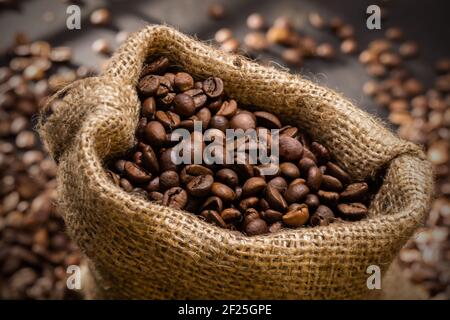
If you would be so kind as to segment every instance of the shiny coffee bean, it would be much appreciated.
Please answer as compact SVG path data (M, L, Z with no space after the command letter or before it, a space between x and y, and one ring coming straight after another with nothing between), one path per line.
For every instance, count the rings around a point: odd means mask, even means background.
M351 220L358 220L366 216L368 212L367 208L364 204L360 203L342 203L337 205L337 208L340 214L345 218Z
M216 115L223 116L227 118L231 118L232 117L236 114L237 110L237 102L234 100L228 100L230 101L225 101L223 102L221 107L220 108L217 112Z
M247 209L257 207L259 203L259 198L257 197L248 197L250 198L246 198L240 201L239 206L239 207L242 211L246 211Z
M173 187L165 192L163 198L163 205L171 207L177 209L182 209L186 206L188 198L188 196L185 190L179 187Z
M217 129L223 132L226 132L226 128L227 130L229 127L229 122L227 118L223 116L218 115L214 115L211 119L209 125L210 129L211 128Z
M262 111L256 111L258 112L254 112L258 126L264 127L270 129L280 129L282 125L281 124L280 120L274 115L268 112Z
M171 111L160 111L160 110L155 113L155 118L163 125L165 129L170 130L176 129L179 125L181 120L179 115Z
M321 187L323 190L332 191L338 191L342 190L343 187L341 182L339 180L332 176L328 175L322 175L322 180Z
M317 193L318 196L320 200L320 202L329 205L335 205L339 199L339 193L330 191L319 190Z
M241 129L245 131L249 129L255 129L256 127L256 122L255 118L253 114L249 112L241 112L232 117L230 121L230 127L233 129Z
M164 171L159 177L159 181L160 189L163 191L176 187L178 187L180 183L179 178L179 177L176 171Z
M283 219L283 215L281 212L274 210L270 209L266 209L262 214L262 218L267 222L270 223L274 223Z
M150 121L147 125L144 130L144 134L147 142L153 147L159 147L163 145L166 141L166 132L163 126L160 122L156 121Z
M149 97L145 99L142 104L142 111L141 111L143 116L148 118L149 119L153 119L154 116L156 111L156 102L154 97Z
M153 75L149 75L141 79L138 85L139 92L143 95L148 96L150 96L155 95L159 87L160 82L159 77Z
M334 222L334 215L332 210L328 207L324 205L320 205L316 210L314 214L311 217L310 222L312 226L326 226L333 222Z
M201 208L203 210L208 210L206 209L212 210L216 210L214 211L221 212L223 209L223 203L222 199L216 196L212 196L208 198L207 199L203 204Z
M144 76L150 74L162 74L169 65L169 60L165 57L160 57L145 66L142 71L142 75L140 76Z
M137 165L131 162L127 161L125 164L124 169L125 174L128 179L134 182L139 184L144 183L150 181L151 177L151 175L150 175Z
M321 144L317 142L313 142L311 145L311 150L318 160L320 164L330 161L330 154L327 148L325 147Z
M192 89L194 86L194 80L190 74L184 72L180 72L175 75L173 83L175 90L182 92Z
M248 197L252 196L257 195L261 192L266 188L267 184L264 178L258 177L252 177L245 182L242 188L242 196L244 197Z
M347 185L351 180L350 176L340 167L332 162L328 162L326 166L327 166L326 174L330 175L336 178L342 182L342 184Z
M245 232L248 236L252 236L264 234L268 232L268 229L267 224L264 220L260 219L254 219L247 224L245 228Z
M283 177L276 177L272 179L271 179L268 184L275 188L282 194L284 194L287 189L288 185L286 181Z
M296 179L300 177L300 171L298 167L293 163L289 162L285 162L280 164L281 175L282 175L285 177L290 180Z
M308 221L309 217L309 211L307 206L303 204L299 208L294 211L288 211L282 218L284 223L289 226L294 227L299 227L303 225Z
M322 172L318 167L314 166L312 166L307 172L307 176L306 183L312 192L316 192L319 188L322 183L323 176Z
M196 109L194 101L192 97L186 94L182 93L177 95L176 95L173 101L175 108L175 112L179 114L179 115L183 117L187 117L191 116L195 113L195 109Z
M203 90L208 97L212 98L216 98L222 95L224 87L223 82L220 78L216 77L210 77L203 82Z
M199 175L195 177L187 184L186 188L189 194L194 195L192 196L202 197L208 195L211 190L214 180L212 176L210 175Z
M227 222L239 220L241 217L242 216L241 211L235 208L226 208L221 212L221 216L223 220Z
M232 188L235 188L239 183L239 178L236 172L230 169L226 168L222 169L220 169L215 175L218 182L221 182L227 185Z
M286 161L292 162L296 162L297 161L301 158L303 150L303 146L302 145L298 140L285 135L283 135L279 137L279 151L280 157Z
M320 201L317 195L313 194L308 194L306 197L305 202L306 206L307 204L309 208L315 208L319 206L320 202Z
M231 188L224 184L218 182L214 182L212 185L211 189L211 193L220 198L225 202L231 202L235 200L236 196L235 192Z
M308 187L306 185L299 183L295 183L297 184L291 184L287 189L284 195L285 199L289 203L301 202L306 196L310 191Z
M186 94L192 97L194 101L195 108L197 109L205 105L207 101L207 97L204 93L202 89L198 89L194 88L183 92Z
M265 191L266 199L272 209L281 211L285 211L287 207L287 205L286 201L278 190L278 189L269 184L268 184Z
M359 182L348 185L345 190L341 192L340 197L341 201L348 202L359 201L363 200L366 195L368 192L368 187L367 183L363 182Z

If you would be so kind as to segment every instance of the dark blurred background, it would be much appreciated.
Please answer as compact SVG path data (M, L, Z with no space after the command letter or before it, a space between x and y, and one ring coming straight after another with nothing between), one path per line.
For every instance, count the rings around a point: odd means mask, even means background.
M65 235L62 220L51 203L54 199L54 167L34 134L35 115L45 97L63 84L98 72L126 35L148 24L166 23L219 47L216 32L222 28L230 29L240 45L235 51L246 54L264 64L277 64L305 77L341 92L362 108L381 118L404 138L422 144L435 167L437 179L436 199L426 224L400 253L397 270L421 293L415 297L448 299L450 295L450 251L449 236L450 218L449 195L449 142L450 102L449 93L450 51L450 23L448 17L450 1L436 1L288 0L267 1L165 0L106 1L2 0L0 4L0 64L0 171L1 175L0 194L0 298L81 298L78 294L67 290L65 286L65 266L79 263L80 257L77 248ZM253 50L245 38L250 31L246 21L251 13L259 13L267 21L263 33L280 17L288 18L299 37L315 41L314 50L324 43L332 47L332 54L320 57L317 53L286 52L287 47L274 44L267 50ZM382 8L381 30L368 30L366 26L366 8L373 3ZM81 30L68 30L66 26L66 9L71 3L81 7ZM364 57L376 53L379 39L391 43L383 59L377 52L375 61L367 62ZM312 26L312 14L319 14L324 20L325 27ZM346 50L341 48L344 40L351 40L355 48ZM338 31L346 27L352 31L340 36ZM300 61L292 63L292 54ZM93 11L103 9L93 18ZM329 27L334 22L338 26L334 29ZM27 68L34 63L38 68ZM47 58L37 60L35 56Z

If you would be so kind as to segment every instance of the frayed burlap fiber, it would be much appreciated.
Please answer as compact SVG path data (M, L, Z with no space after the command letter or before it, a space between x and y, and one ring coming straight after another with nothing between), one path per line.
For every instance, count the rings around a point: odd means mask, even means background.
M366 267L377 264L385 271L400 248L422 222L427 211L432 191L431 169L420 148L395 136L375 119L332 90L317 85L296 75L258 65L240 56L224 53L166 26L147 26L131 36L114 55L103 75L74 82L56 95L65 101L51 116L41 119L40 134L58 165L59 208L65 219L68 232L89 259L91 274L96 287L94 298L223 299L335 299L362 298L368 293ZM278 233L252 237L235 234L202 221L190 213L157 205L122 190L109 180L104 169L106 161L132 148L136 142L134 135L140 111L136 85L144 62L151 54L165 54L173 62L198 77L219 76L224 80L226 93L242 104L253 105L276 114L285 122L298 125L329 148L340 165L358 180L385 171L384 182L370 208L369 217L359 222L332 225L325 227L290 229Z

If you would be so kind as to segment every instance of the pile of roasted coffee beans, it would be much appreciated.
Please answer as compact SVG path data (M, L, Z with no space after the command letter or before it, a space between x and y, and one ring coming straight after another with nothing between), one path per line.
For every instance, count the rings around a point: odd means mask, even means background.
M30 42L24 34L17 34L15 45L4 55L0 72L0 297L4 299L69 299L78 297L77 290L67 290L66 282L68 265L80 265L80 253L76 246L68 238L64 231L64 224L54 205L56 198L56 165L43 148L34 129L36 115L46 96L65 84L87 75L88 69L81 67L75 70L70 64L71 50L66 47L52 47L49 43L42 41Z
M304 226L327 225L338 220L359 220L366 216L371 193L367 182L354 182L346 172L332 161L332 155L323 145L311 140L295 126L283 126L276 115L263 111L245 111L235 100L226 98L223 81L219 78L195 79L189 74L171 65L167 57L159 57L149 61L143 69L138 88L142 104L141 118L137 132L138 146L124 158L111 163L109 173L113 181L127 191L142 195L152 201L170 207L187 210L212 223L224 228L241 231L249 236L275 232L284 227L293 228ZM186 142L171 141L170 134L177 128L188 129L191 142L197 135L201 142L197 150L190 141L186 149L192 155L205 149L208 144L202 136L208 128L213 141L233 146L234 150L245 141L226 140L226 129L254 129L259 132L263 129L279 129L279 148L280 164L262 164L249 161L249 144L245 150L245 163L213 164L201 163L175 165L170 156L175 144ZM202 122L202 132L194 131L194 121ZM263 170L269 165L275 166L269 175L264 175ZM272 134L267 130L267 139L271 140Z

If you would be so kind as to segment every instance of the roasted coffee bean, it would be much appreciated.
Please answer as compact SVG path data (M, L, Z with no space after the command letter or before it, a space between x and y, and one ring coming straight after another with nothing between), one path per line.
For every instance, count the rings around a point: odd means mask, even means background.
M120 180L120 185L125 191L130 192L132 191L133 187L131 183L127 179L123 178L121 179Z
M223 117L229 118L233 117L236 113L237 109L237 104L235 100L228 100L230 101L225 101L223 102L221 107L220 108L217 112L216 115L221 116L225 116Z
M231 202L235 200L236 196L235 192L231 188L224 184L218 182L214 182L212 185L211 190L212 194L213 194L220 198L225 202Z
M144 130L144 134L147 142L153 147L159 147L163 145L166 141L166 132L163 126L160 122L156 121L150 121L147 125Z
M296 139L299 135L299 131L297 127L287 126L285 126L281 128L279 132L280 136L283 135L290 136L288 137L294 138Z
M341 191L343 187L341 182L333 176L323 174L322 179L321 188L328 191Z
M337 208L341 215L345 218L351 220L358 220L366 216L368 212L367 208L364 204L360 203L343 203L337 205Z
M254 219L248 223L245 228L245 231L248 236L253 236L267 233L268 231L267 223L264 220L260 219Z
M284 196L287 202L290 203L299 202L304 199L309 192L310 192L309 188L305 185L301 183L296 183L294 184L290 184L285 193Z
M195 177L194 177L186 186L188 193L194 196L201 197L208 195L211 190L214 180L212 176L210 175L199 175Z
M169 60L165 57L160 57L145 66L142 71L142 75L140 76L145 76L149 74L163 74L166 69L169 65Z
M318 160L320 164L330 161L330 154L327 148L320 144L321 143L313 142L311 145L311 150Z
M267 184L264 178L258 177L252 177L245 182L242 188L242 196L244 197L248 197L256 195L263 191L266 188Z
M168 171L170 170L175 171L179 170L176 164L172 161L172 157L171 157L173 149L169 148L170 149L161 149L159 157L159 166L160 172Z
M218 115L214 115L211 119L209 125L210 129L211 128L217 129L223 132L226 132L226 128L227 130L229 127L229 122L227 118L223 116Z
M164 195L162 193L158 192L154 191L156 192L150 192L149 195L149 200L152 201L153 201L159 204L163 204Z
M281 163L280 166L281 174L285 177L290 180L296 179L300 177L300 171L298 167L294 164L290 162L283 162L285 163Z
M201 108L196 114L197 119L202 122L202 128L204 128L204 129L208 128L211 118L211 113L209 109L205 107L203 108Z
M227 168L226 168L219 170L215 175L218 182L221 182L227 185L232 188L235 188L239 183L239 178L235 171L232 170Z
M163 201L163 205L171 207L177 209L182 209L186 206L188 198L188 196L185 190L179 187L173 187L165 192L164 194Z
M319 206L320 202L320 201L317 195L313 194L309 194L306 196L305 203L309 208L317 208Z
M180 183L179 178L179 177L176 171L165 171L160 175L159 180L159 184L162 191L163 191L176 187L178 187Z
M368 192L368 187L367 183L363 182L359 182L348 185L345 190L341 192L340 196L340 200L346 202L360 201L364 199L364 198Z
M113 167L117 172L121 174L122 173L124 172L125 166L126 161L124 160L118 160L114 162Z
M226 227L226 223L225 222L217 211L211 210L207 210L207 213L206 213L208 221L209 221L218 226L224 228Z
M283 215L281 212L274 210L270 209L266 209L262 214L262 218L267 222L270 223L274 223L283 219Z
M271 225L270 224L268 231L269 229L269 233L275 233L280 231L281 229L282 231L282 223L280 222L276 222Z
M297 161L301 158L303 150L303 146L302 145L299 141L295 139L285 135L281 135L279 138L279 151L280 157L286 161L293 162Z
M326 174L330 175L336 178L341 181L344 185L347 185L351 180L349 175L340 167L332 162L328 162L327 165Z
M226 208L221 212L221 216L223 220L227 222L239 220L240 219L242 215L240 211L238 209L234 208Z
M287 207L287 205L286 201L278 190L278 189L269 184L268 184L266 188L266 193L265 191L266 198L271 208L277 210L281 211L285 211Z
M173 102L175 107L175 111L181 116L183 117L187 117L192 116L195 112L195 104L193 98L186 94L182 93L177 95L176 96Z
M259 198L257 197L250 197L240 201L239 206L239 207L242 211L246 211L247 209L256 207L259 203Z
M315 161L310 158L306 157L304 157L299 161L299 163L298 165L303 174L304 173L308 173L309 169L313 167L316 167L316 165ZM307 150L306 148L305 150Z
M150 175L137 165L131 162L127 161L125 164L124 169L125 174L128 179L134 182L139 184L144 183L150 181L151 177L151 175Z
M147 169L150 173L154 174L158 174L159 172L159 165L158 160L153 150L149 145L142 144L141 143L140 148L142 152L142 163L145 169Z
M249 129L255 129L256 127L256 122L255 117L252 113L248 112L240 112L235 115L235 117L234 115L230 121L230 127L233 129L241 129L245 131Z
M303 148L303 152L302 156L303 158L307 158L313 160L314 163L318 163L316 156L307 148L305 147Z
M158 97L157 100L157 105L162 108L168 108L173 102L177 94L169 92L163 96Z
M256 111L258 112L254 112L254 114L256 118L258 126L265 127L269 129L280 129L282 125L281 124L280 120L274 115L268 112L262 111Z
M269 184L276 189L282 194L283 194L286 192L288 185L286 181L283 177L276 177L272 179L271 179L268 184Z
M167 95L172 89L171 83L169 79L163 76L154 76L157 77L159 80L159 85L155 94L156 94L156 96L161 98Z
M206 106L211 110L212 113L217 113L220 109L223 103L222 99L218 98L218 99L211 102Z
M211 196L205 201L201 208L203 210L208 210L206 209L212 210L216 210L214 211L221 212L223 209L223 202L220 197L215 196Z
M207 97L204 93L202 89L193 88L195 89L191 89L184 92L183 93L188 95L192 97L194 101L195 108L197 108L197 109L203 106L204 106L207 101Z
M321 170L317 167L315 166L311 166L307 172L307 178L306 183L308 187L309 187L311 191L315 192L319 189L322 182L323 175Z
M333 222L334 222L334 215L331 209L328 207L324 205L320 205L316 210L314 214L311 217L310 222L312 226L326 226Z
M180 119L179 115L171 111L157 111L155 114L155 118L168 130L172 130L178 127L180 123Z
M283 222L287 225L293 227L299 227L303 225L308 221L309 217L309 212L308 207L304 204L294 211L288 211L282 218Z
M148 192L152 192L160 190L159 177L156 177L149 181L145 188Z
M224 88L222 79L221 79L217 77L210 77L203 82L203 90L208 97L213 98L217 98L222 95L223 91Z
M328 205L335 205L337 202L339 198L339 193L330 191L319 190L317 193L321 203L324 203Z
M175 75L174 79L173 84L174 87L177 91L182 92L192 89L194 86L194 80L190 74L184 72L180 72Z
M156 111L156 102L154 98L155 97L149 97L145 99L142 104L142 115L147 118L149 119L153 119L154 116Z
M138 85L139 92L144 95L149 96L155 95L159 87L160 83L159 77L153 75L149 75L141 79Z

